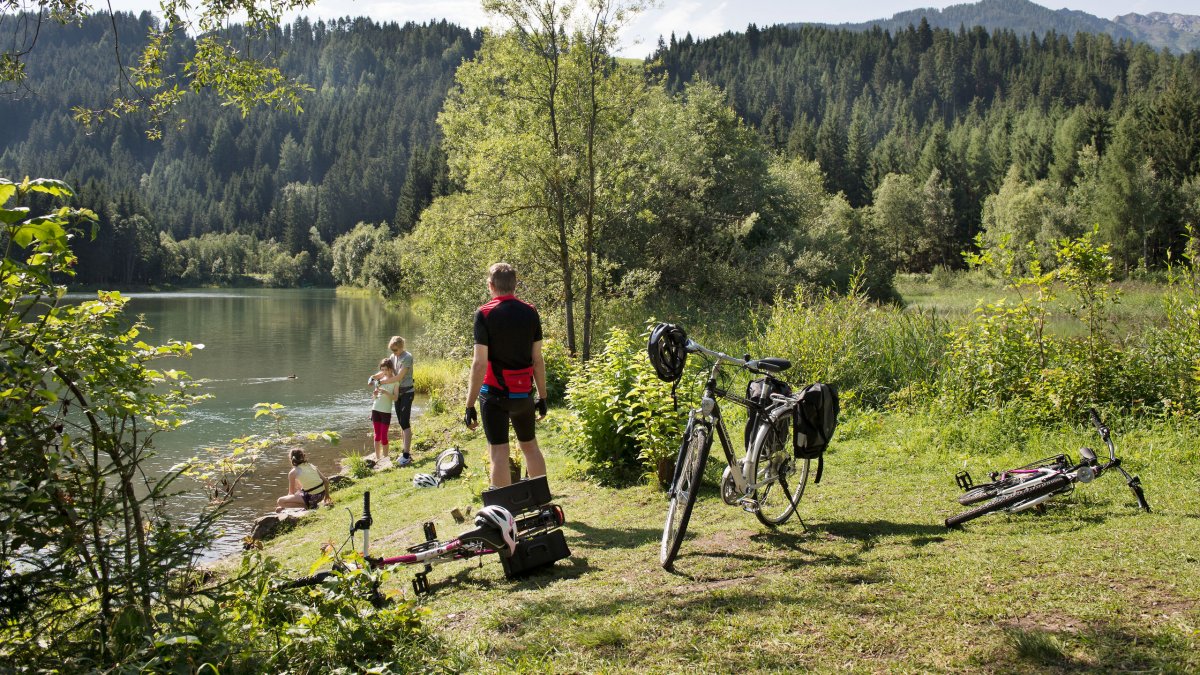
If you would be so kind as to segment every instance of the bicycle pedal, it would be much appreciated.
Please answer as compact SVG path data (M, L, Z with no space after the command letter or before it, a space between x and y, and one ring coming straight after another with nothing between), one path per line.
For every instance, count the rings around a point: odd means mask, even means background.
M412 585L415 595L424 595L429 593L429 586L427 574L423 572L416 574L414 579L412 581Z
M745 512L750 513L756 513L760 511L760 506L757 500L747 497L740 500L740 504Z

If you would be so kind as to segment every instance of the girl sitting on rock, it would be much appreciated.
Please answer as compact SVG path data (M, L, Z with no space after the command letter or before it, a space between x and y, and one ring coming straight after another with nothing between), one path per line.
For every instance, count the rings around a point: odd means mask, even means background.
M308 462L305 452L296 446L290 450L290 460L293 467L289 473L289 494L277 499L277 512L287 508L297 508L314 509L322 502L328 506L332 506L328 480L316 466Z

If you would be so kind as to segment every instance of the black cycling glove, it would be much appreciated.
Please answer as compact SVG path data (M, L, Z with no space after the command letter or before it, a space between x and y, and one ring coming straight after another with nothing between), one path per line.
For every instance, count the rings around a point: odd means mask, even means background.
M545 399L538 397L535 402L535 410L539 417L545 417L547 414L547 404Z
M466 406L463 420L465 425L468 427L477 422L478 418L477 412L474 406Z

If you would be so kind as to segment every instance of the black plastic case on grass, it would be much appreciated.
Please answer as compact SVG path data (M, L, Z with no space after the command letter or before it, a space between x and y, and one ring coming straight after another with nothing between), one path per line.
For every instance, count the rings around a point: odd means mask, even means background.
M501 557L502 564L507 578L516 578L550 565L559 560L564 559L570 556L563 532L558 529L518 542L515 552L511 557Z

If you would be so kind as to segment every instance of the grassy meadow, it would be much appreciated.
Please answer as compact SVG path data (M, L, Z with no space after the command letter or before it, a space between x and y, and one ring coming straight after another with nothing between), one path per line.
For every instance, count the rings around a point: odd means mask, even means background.
M902 297L904 305L911 310L931 312L948 321L959 321L969 317L978 306L1003 299L1010 304L1019 299L1016 292L1007 290L977 274L961 273L939 274L898 274L895 279L896 291ZM1130 334L1145 326L1161 323L1163 318L1163 300L1170 287L1161 284L1136 281L1123 281L1110 284L1117 301L1110 309L1114 326L1120 334ZM1060 302L1051 304L1052 315L1049 324L1051 330L1061 335L1076 335L1081 331L1080 324L1066 313Z
M446 640L450 669L493 672L678 672L682 671L1023 672L1113 671L1194 672L1200 667L1200 476L1194 426L1109 419L1120 455L1142 479L1154 513L1141 513L1118 475L1109 475L1051 503L1045 513L986 517L949 532L941 521L956 510L954 472L967 467L979 479L990 470L1099 443L1085 428L1031 429L1019 434L993 414L947 422L920 415L861 413L846 416L827 458L823 482L809 487L795 519L772 531L716 494L721 459L714 455L673 574L658 567L658 549L665 509L664 494L652 485L605 489L583 478L582 467L562 451L564 433L572 422L565 411L555 410L540 429L553 493L567 514L566 535L573 556L523 580L507 580L497 559L450 563L431 572L432 593L419 598L431 630ZM452 522L450 509L478 505L487 478L483 439L444 415L415 422L423 447L414 467L378 473L336 494L336 508L323 510L285 537L267 543L266 552L296 574L307 573L323 541L341 543L364 490L372 490L373 554L394 554L421 540L421 522L434 520L443 540L469 527ZM431 470L435 452L452 444L465 448L468 470L439 489L413 488L411 474ZM393 568L385 591L409 596L414 569ZM425 669L420 664L393 664L399 669Z

